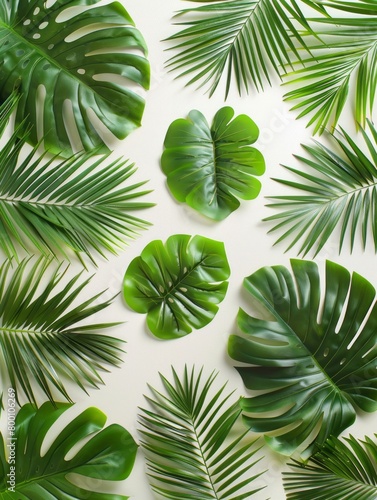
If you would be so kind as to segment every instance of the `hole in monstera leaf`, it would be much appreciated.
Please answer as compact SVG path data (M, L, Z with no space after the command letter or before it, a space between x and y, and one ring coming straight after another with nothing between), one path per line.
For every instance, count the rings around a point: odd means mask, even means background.
M83 145L77 127L74 117L72 102L68 99L66 99L63 104L63 119L65 128L73 151L76 152L83 150Z
M119 27L123 27L124 25L123 24L109 23L93 23L79 29L69 34L64 40L64 41L68 43L73 42L78 39L89 33L91 33L105 29Z
M16 51L16 56L19 57L20 57L25 54L25 51L21 49L20 49Z
M35 33L33 36L33 40L34 38L36 40L41 38L41 35L39 33Z
M39 14L40 12L40 8L38 7L37 6L34 10L33 15L35 16Z
M46 22L42 22L39 26L40 31L41 30L45 29L48 25L49 23L45 21Z
M51 66L49 63L47 63L43 66L43 70L47 71Z
M23 23L24 26L27 26L31 24L31 20L30 19L26 19Z
M95 130L98 134L102 140L108 147L112 144L118 140L114 134L108 129L91 108L87 109L87 115ZM114 149L113 146L109 149Z
M27 67L30 62L30 59L26 59L22 62L21 66L23 69Z
M84 75L86 73L85 69L80 68L80 69L77 70L77 73L81 75Z
M77 6L69 7L65 9L60 13L58 15L56 18L56 23L63 23L82 13L87 11L88 8L86 4L85 6L81 5L82 6Z
M47 50L52 50L54 48L54 44L49 44L47 48L49 49Z
M329 348L326 348L324 351L323 356L326 357L328 356L329 352Z
M114 83L118 85L126 87L130 90L136 91L137 89L139 95L147 94L145 93L147 92L140 88L135 82L130 79L120 75L111 73L105 73L101 74L97 74L93 75L93 80L100 82L107 82Z
M44 134L44 122L43 115L44 105L46 97L46 90L43 85L39 85L36 94L36 117L37 131L37 135L38 141L42 141Z

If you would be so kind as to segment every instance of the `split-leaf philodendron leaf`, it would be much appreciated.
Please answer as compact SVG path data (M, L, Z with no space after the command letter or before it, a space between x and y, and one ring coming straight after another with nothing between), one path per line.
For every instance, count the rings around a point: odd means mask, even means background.
M216 113L211 128L201 112L194 110L190 112L187 119L178 119L171 124L165 138L165 148L161 161L163 171L167 176L168 187L177 200L186 203L199 212L214 220L222 220L239 207L240 203L238 198L249 200L256 198L260 192L261 184L255 177L264 174L265 164L262 154L255 148L250 146L258 139L259 131L255 123L247 115L240 115L234 118L234 110L230 107L223 107Z
M45 148L56 153L69 154L72 148L71 142L79 142L77 149L91 150L101 145L103 152L107 151L98 123L110 130L117 138L122 139L140 124L144 108L144 99L132 89L127 80L140 89L147 88L149 84L149 65L144 55L147 50L143 38L125 9L117 2L104 5L93 6L99 0L57 0L50 5L44 0L15 0L11 2L2 1L0 7L0 95L3 100L18 87L21 95L17 111L17 123L26 118L31 127L30 142L35 144L43 137Z
M89 408L71 420L49 444L46 451L44 449L46 436L54 424L58 423L59 417L70 408L70 404L54 403L47 402L37 409L29 403L18 411L13 431L13 424L10 425L11 437L0 436L0 500L7 500L13 498L20 500L87 500L126 500L130 497L116 494L96 492L100 481L118 481L127 478L131 472L135 461L137 446L129 432L119 425L113 424L105 428L106 416L96 408ZM85 486L81 487L75 484L76 480L72 474L80 475ZM85 444L72 454L73 448L87 440Z
M97 387L103 382L99 372L106 370L106 365L117 366L121 363L122 346L123 341L97 332L117 323L82 324L83 321L106 308L113 300L100 301L101 293L88 298L82 302L78 302L81 293L91 279L80 280L80 273L74 276L64 284L64 274L68 269L51 265L45 258L33 262L23 261L17 266L11 261L5 261L0 268L0 363L4 379L16 392L18 401L26 400L35 403L38 398L38 390L53 401L55 393L60 393L66 400L71 400L65 385L68 379L85 391L90 387Z
M146 246L139 257L135 258L130 264L125 274L124 283L124 296L128 305L137 312L147 314L147 324L151 332L156 336L163 339L170 339L184 336L190 333L193 328L198 329L208 324L214 317L217 312L219 303L224 299L228 285L227 281L230 271L223 243L200 236L178 235L170 236L164 245L160 240L153 241Z
M267 392L241 400L245 422L253 431L267 433L275 431L273 436L266 436L266 441L277 451L290 456L296 449L305 457L312 453L316 444L321 445L331 435L337 435L354 422L357 408L369 412L377 410L377 310L375 289L366 279L355 273L351 276L346 269L332 262L326 263L326 280L322 293L318 267L313 261L291 260L293 275L284 266L264 267L244 280L244 286L251 295L268 310L271 319L262 320L251 316L242 310L238 314L238 323L243 335L232 335L229 341L229 355L236 360L251 365L237 368L247 388Z

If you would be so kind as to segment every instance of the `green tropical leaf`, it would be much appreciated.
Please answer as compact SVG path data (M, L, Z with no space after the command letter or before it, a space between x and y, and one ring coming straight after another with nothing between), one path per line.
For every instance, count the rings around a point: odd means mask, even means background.
M128 500L126 496L108 493L96 493L95 489L99 486L98 481L118 481L127 478L132 470L136 456L137 446L131 435L121 426L114 424L104 428L106 416L96 408L89 408L69 422L52 441L47 450L43 450L46 436L50 429L72 405L47 402L38 409L30 404L23 406L16 416L15 429L10 437L3 437L0 433L0 500L6 500L14 497L18 500L84 500L89 498L93 500ZM73 474L80 475L83 487L76 485L81 481ZM72 451L78 444L82 444L79 450Z
M322 289L317 264L309 261L291 260L293 275L284 266L264 267L245 279L244 286L254 299L266 308L271 319L258 319L241 310L238 316L238 324L243 335L232 335L229 341L229 353L231 357L250 366L237 368L247 389L261 391L265 393L242 399L241 403L246 424L254 431L265 433L268 444L278 452L289 455L297 450L304 457L309 455L331 435L337 435L354 422L357 408L369 412L377 410L377 310L375 289L366 279L355 273L351 276L345 268L331 262L326 263L326 281Z
M377 443L368 437L363 441L356 440L353 436L344 439L348 445L339 439L332 436L326 442L319 452L314 455L307 464L301 463L296 461L289 465L296 471L283 473L284 477L284 486L289 500L371 500L377 498Z
M0 360L5 380L17 393L18 400L36 401L36 389L53 401L55 392L70 401L69 395L65 387L65 382L69 379L84 390L88 387L96 387L103 383L99 371L104 371L106 365L118 366L121 362L122 341L99 333L99 330L112 326L117 323L91 324L83 321L108 307L112 300L100 301L102 292L78 304L75 302L91 279L80 280L80 274L76 275L64 284L63 280L66 268L53 266L45 259L40 259L32 263L23 260L17 267L12 268L12 261L5 261L0 267Z
M217 374L213 372L207 379L203 380L203 370L196 374L195 369L189 370L185 367L184 375L181 380L173 368L173 382L161 376L164 392L159 392L151 387L153 398L147 397L151 409L143 409L139 417L142 439L141 445L146 455L150 482L153 491L165 498L176 500L212 499L225 500L246 500L262 489L259 485L249 489L252 484L264 472L249 473L262 460L254 455L261 449L254 446L255 441L245 440L248 431L241 432L237 429L240 413L238 401L234 404L229 403L230 394L224 394L225 385L214 392L214 384Z
M191 332L192 328L199 329L208 324L214 317L218 309L218 305L224 298L227 290L230 271L223 243L200 236L178 235L170 236L165 244L159 240L153 241L146 246L139 257L135 258L128 267L124 279L124 297L128 305L134 310L139 313L147 314L147 324L151 332L156 336L163 339L170 339L184 336Z
M143 39L126 10L117 2L95 6L99 0L58 0L48 6L46 0L16 0L2 3L0 14L0 95L4 100L18 87L21 95L17 110L17 124L26 119L31 126L29 141L36 145L43 136L45 148L54 153L69 155L72 148L72 142L81 141L76 150L84 149L88 151L99 146L103 152L109 151L102 138L104 126L121 140L140 124L144 108L144 99L135 92L134 88L147 88L149 83L149 65L144 55L147 49Z
M254 176L263 174L265 170L265 163L262 155L257 149L248 146L258 140L259 130L255 123L246 115L240 115L233 119L235 111L230 107L223 107L216 114L210 128L203 114L196 110L190 112L187 119L178 119L171 124L165 138L165 148L161 161L163 171L167 176L168 186L173 195L178 201L186 203L199 212L214 220L222 220L239 207L240 203L237 197L247 200L256 198L260 192L261 184Z
M248 91L250 86L258 90L263 90L265 83L271 84L271 74L284 72L291 66L293 61L302 59L298 48L306 48L306 43L298 30L302 29L311 30L296 0L206 0L190 0L207 4L194 8L184 9L177 14L185 20L177 23L182 29L167 39L178 52L167 61L167 67L177 72L179 76L192 76L188 84L200 82L200 86L208 84L210 96L214 93L224 73L226 73L226 95L228 94L233 77L239 92ZM320 1L303 0L304 4L324 12Z
M305 255L311 250L316 254L321 250L337 228L340 228L339 252L343 247L346 238L349 234L351 253L358 233L365 249L369 236L373 241L375 250L377 253L377 227L376 223L377 205L377 131L372 123L368 122L371 134L361 129L367 152L365 153L343 129L339 137L332 137L337 149L330 149L317 142L312 146L303 146L309 157L296 156L306 168L302 171L288 167L284 167L297 177L299 181L275 179L281 184L295 189L300 194L276 196L270 198L275 201L268 206L277 209L279 213L264 219L277 223L270 231L284 230L277 242L287 239L291 240L288 250L300 240L299 253Z
M17 258L23 252L37 251L45 255L52 255L70 258L72 251L81 259L84 254L94 262L94 253L106 256L106 251L115 253L124 247L125 240L136 237L139 231L147 227L148 223L134 216L132 212L149 207L150 203L134 201L149 192L138 189L146 183L125 184L135 172L134 166L121 159L108 162L108 155L96 155L97 151L76 155L64 161L38 155L36 147L30 152L23 147L29 136L22 123L11 136L0 151L0 247L8 258ZM5 132L6 126L18 99L13 94L0 107L0 136ZM98 169L104 163L108 165L102 170Z
M311 55L303 60L304 66L287 75L288 82L296 87L285 95L285 100L297 102L292 109L300 111L299 117L310 116L308 126L314 125L314 133L322 133L327 127L334 129L346 103L352 101L356 123L360 124L365 127L367 116L371 116L375 100L377 83L377 3L369 0L351 1L343 1L331 0L322 4L355 14L353 16L330 18L317 18L308 20L319 24L315 31L323 43L319 43L311 37L307 42Z

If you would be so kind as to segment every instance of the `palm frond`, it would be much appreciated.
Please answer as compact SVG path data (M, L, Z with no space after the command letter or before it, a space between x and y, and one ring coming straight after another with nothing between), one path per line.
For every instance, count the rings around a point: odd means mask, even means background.
M72 251L81 258L80 254L86 255L94 262L94 253L106 256L106 252L115 253L124 247L125 239L137 237L139 231L147 227L148 223L131 213L152 206L152 204L135 200L150 192L139 189L145 182L123 185L136 172L134 166L121 159L114 160L100 170L100 166L107 163L109 155L96 155L96 152L79 154L63 161L37 154L37 148L32 149L23 160L18 161L28 138L28 133L21 124L2 148L0 154L0 248L8 258L18 258L22 252L39 252L45 255L61 256L69 258ZM0 135L4 132L9 119L17 103L17 97L13 95L0 107Z
M182 29L167 39L178 52L167 61L167 67L185 77L193 74L188 84L198 83L202 86L208 84L210 96L214 93L224 73L226 73L226 96L229 91L233 77L239 92L248 92L250 85L259 91L263 89L265 83L271 84L270 74L284 72L292 65L292 61L301 59L298 47L306 49L306 44L298 29L303 28L310 32L311 30L296 0L224 0L212 1L208 0L205 5L180 11L177 15L185 20L177 23ZM303 0L305 4L323 11L322 7L318 1ZM203 3L202 0L192 0L190 1Z
M335 128L345 105L350 100L353 104L353 109L356 123L365 127L367 117L371 117L376 95L377 79L377 4L368 0L348 1L328 0L324 5L352 13L353 16L330 18L325 17L310 19L311 25L317 22L316 33L324 43L320 44L311 37L307 43L311 55L302 60L304 66L288 74L286 83L296 87L284 95L285 100L296 102L292 109L300 111L298 117L311 116L307 126L313 125L314 133L321 133L328 127L331 131ZM308 30L304 35L309 35Z
M305 255L313 249L315 255L320 251L336 229L340 227L339 251L341 251L348 234L351 253L359 233L364 248L369 238L373 240L374 248L377 253L377 131L372 123L368 121L370 135L361 127L361 131L367 153L363 151L342 128L340 136L331 136L338 149L330 149L315 141L314 146L303 146L309 157L296 156L307 169L302 171L289 167L284 167L296 177L299 181L274 179L281 184L299 191L299 195L287 195L270 197L274 202L268 205L280 212L264 220L277 223L269 232L281 231L282 233L276 243L286 239L292 240L287 250L300 241L299 254Z
M65 387L65 381L71 379L84 391L88 387L96 387L103 382L98 371L107 371L106 365L118 366L121 362L122 344L121 340L97 333L101 329L111 327L116 323L94 324L80 323L109 306L113 299L100 302L102 292L77 305L78 297L91 279L80 280L80 273L64 284L63 280L67 267L55 266L45 259L41 258L33 262L24 259L17 267L13 268L12 261L5 261L0 268L0 362L3 378L16 392L18 400L25 399L34 403L38 397L36 391L43 392L52 402L56 391L70 402L70 397Z
M377 498L377 443L368 437L363 441L356 440L353 436L344 439L348 446L341 440L335 437L330 437L319 452L313 456L307 464L296 461L289 465L296 471L283 473L284 479L284 486L289 500L371 500Z
M263 472L258 472L252 475L248 471L261 460L253 458L258 450L253 446L255 442L245 441L244 437L249 431L233 434L240 412L239 403L229 405L228 401L231 395L223 395L225 386L213 392L213 384L217 375L213 372L207 380L202 381L203 369L196 375L194 367L190 372L186 366L182 381L173 368L173 382L169 382L165 377L161 376L164 392L151 388L153 398L147 398L152 410L143 409L140 417L142 441L142 446L146 455L151 486L154 491L163 497L178 500L199 498L203 500L209 499L240 500L249 498L264 487L248 488Z

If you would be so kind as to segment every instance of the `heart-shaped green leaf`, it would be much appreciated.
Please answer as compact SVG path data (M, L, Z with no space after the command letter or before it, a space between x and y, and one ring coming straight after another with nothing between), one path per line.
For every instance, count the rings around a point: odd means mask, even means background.
M245 279L244 286L257 301L266 307L273 319L265 320L252 317L241 310L238 317L239 327L246 336L231 336L229 343L229 352L232 358L253 366L237 368L247 388L266 392L241 401L246 422L253 431L267 433L275 431L275 435L265 438L276 451L289 455L300 447L304 457L314 451L314 443L323 444L330 435L337 435L355 421L357 407L369 412L377 410L377 309L374 288L367 280L355 273L351 276L346 269L332 262L326 262L326 281L322 297L318 268L315 262L292 260L293 277L287 268L280 266L263 268Z
M95 146L102 146L102 152L108 151L96 122L100 123L120 139L139 126L144 108L144 99L133 89L149 87L149 65L144 55L147 49L143 39L126 10L118 2L92 7L99 0L57 0L50 5L44 0L15 0L11 2L3 2L0 11L0 96L4 99L12 93L15 87L19 88L21 96L17 112L17 122L21 123L25 117L31 126L30 142L35 144L43 137L46 149L55 152L69 154L72 147L71 142L81 142L76 149L92 150Z
M165 138L165 148L161 161L163 171L167 176L168 187L176 199L187 204L199 212L214 220L222 220L239 207L240 203L238 199L250 200L256 198L260 192L261 184L254 176L262 175L265 170L264 158L258 150L250 146L258 139L259 131L255 123L246 115L240 115L233 119L234 111L231 107L223 107L216 113L211 129L202 113L196 110L190 112L187 119L178 119L171 124Z
M46 435L58 419L71 405L58 403L54 404L47 402L37 409L31 404L24 405L17 415L15 423L9 426L10 437L4 438L0 433L0 499L5 500L13 497L19 500L83 500L89 498L93 500L125 500L130 497L115 494L97 493L93 490L98 484L98 480L122 480L129 476L135 461L137 446L131 435L121 426L114 424L103 429L107 417L96 408L89 408L69 422L48 447L47 451L43 451ZM72 473L78 474L86 479L85 488L78 487L72 480ZM93 436L72 455L72 449L91 435ZM91 477L97 481L90 481Z
M223 243L200 236L174 235L167 239L165 246L160 240L153 241L146 246L139 257L135 258L130 264L126 272L124 280L124 296L128 305L137 312L147 314L147 323L150 330L154 335L163 339L169 339L181 337L191 332L193 328L198 329L203 327L211 321L217 312L219 303L224 299L228 284L225 280L229 277L230 271Z

